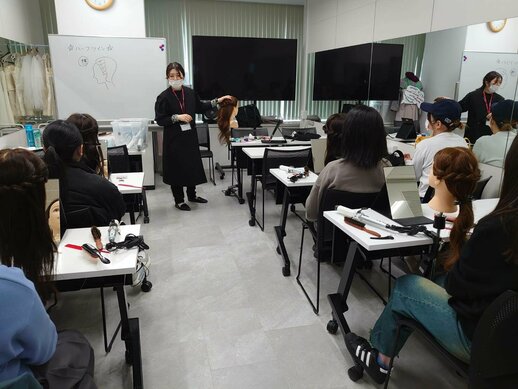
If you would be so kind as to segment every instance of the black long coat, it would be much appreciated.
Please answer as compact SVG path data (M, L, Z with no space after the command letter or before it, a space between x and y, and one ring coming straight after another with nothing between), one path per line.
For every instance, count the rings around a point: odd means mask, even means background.
M207 182L200 152L194 118L196 113L203 113L211 108L211 102L202 102L196 92L190 88L183 86L185 102L185 112L182 112L179 101L172 90L172 88L168 88L158 96L155 105L155 120L157 124L164 127L163 142L163 181L165 184L178 186L195 186ZM184 113L188 114L194 119L190 122L191 130L187 131L182 131L180 127L180 123L173 123L171 117L175 114L179 115ZM177 93L181 100L182 92L178 91Z

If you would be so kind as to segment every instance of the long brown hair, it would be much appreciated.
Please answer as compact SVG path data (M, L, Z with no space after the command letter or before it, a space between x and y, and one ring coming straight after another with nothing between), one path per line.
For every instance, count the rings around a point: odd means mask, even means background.
M459 206L459 214L454 223L450 235L450 253L443 266L448 270L452 267L459 257L461 249L467 239L467 235L474 223L474 217L471 199L471 196L480 177L477 159L469 149L460 147L450 147L441 150L435 154L433 165L433 173L436 178L444 181L448 190L456 199Z
M83 139L83 155L82 159L86 164L89 167L98 174L104 176L104 158L98 137L98 124L95 118L88 114L74 113L67 118L66 121L75 125L79 130Z
M20 267L28 279L32 281L43 300L47 300L51 291L50 282L54 264L54 253L56 249L50 230L45 212L45 184L48 178L48 170L44 161L32 152L24 149L5 149L0 151L0 212L2 216L0 222L0 258L2 265Z
M219 103L220 107L218 112L217 121L218 127L220 131L218 137L221 144L229 143L231 131L230 124L230 120L235 107L237 107L238 102L237 97L231 96L231 98L227 98L223 100Z
M508 263L518 265L518 241L517 237L518 231L518 137L516 137L513 142L507 154L505 161L502 188L499 201L495 209L483 219L498 216L502 222L509 246L503 253Z
M346 113L336 113L329 116L325 124L324 130L327 135L327 143L326 154L324 164L326 165L330 162L340 158L341 150L341 144L343 128L346 116Z

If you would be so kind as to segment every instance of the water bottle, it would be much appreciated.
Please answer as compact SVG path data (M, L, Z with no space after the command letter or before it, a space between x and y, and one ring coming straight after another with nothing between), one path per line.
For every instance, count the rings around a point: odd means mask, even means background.
M38 128L37 128L33 130L33 136L36 149L37 148L42 148L41 134L41 130Z
M28 147L35 147L35 143L33 127L32 124L27 124L23 127L25 127L27 142Z

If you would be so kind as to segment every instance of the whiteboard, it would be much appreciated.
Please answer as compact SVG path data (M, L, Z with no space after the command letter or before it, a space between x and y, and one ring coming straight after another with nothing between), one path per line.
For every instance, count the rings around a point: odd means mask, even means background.
M512 53L499 53L485 52L465 51L463 54L460 78L458 98L460 100L468 93L482 86L483 77L490 71L496 71L503 75L503 82L497 93L501 95L506 99L515 100L515 95L518 79L518 54Z
M139 117L154 119L154 105L156 98L168 86L165 74L167 63L166 38L85 37L81 36L49 35L49 46L54 75L54 80L58 117L64 119L73 113L88 113L98 120Z

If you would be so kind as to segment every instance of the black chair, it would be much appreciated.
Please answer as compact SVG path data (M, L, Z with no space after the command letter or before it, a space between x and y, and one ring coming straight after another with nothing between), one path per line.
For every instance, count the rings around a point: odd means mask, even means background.
M89 208L83 208L83 209L66 212L64 214L66 218L60 218L60 226L63 231L70 228L88 228L95 225L94 218Z
M123 146L108 147L107 152L108 168L110 173L126 173L131 171L130 164L130 160L128 150L126 145L121 145Z
M484 312L478 324L473 337L470 364L465 363L454 356L438 343L436 339L418 322L412 319L401 316L398 320L398 324L394 346L394 352L402 329L406 328L417 331L462 377L469 379L469 388L474 389L487 389L492 388L507 389L516 388L518 381L518 366L515 353L518 346L518 333L517 329L518 315L518 293L514 291L506 291L493 301ZM388 388L391 372L395 358L391 358L389 369L384 388ZM355 365L353 375L360 373L358 379L363 372Z
M473 200L477 200L481 199L481 196L484 189L489 181L492 177L493 176L489 176L489 177L483 179L477 182L474 190L472 194ZM423 203L427 203L433 198L434 194L434 188L430 186L429 186L423 198Z
M207 158L209 163L209 173L210 181L216 186L215 179L215 170L214 166L213 153L210 146L210 139L209 128L207 123L201 123L203 124L198 123L196 126L197 133L199 146L207 149L200 149L201 158Z
M252 190L253 202L252 208L255 208L256 204L257 182L261 182L262 192L262 224L258 223L262 231L264 231L265 219L265 210L264 206L266 190L275 190L277 185L277 179L270 173L270 169L277 168L281 165L300 167L307 166L311 157L311 150L310 148L298 150L286 150L282 147L278 147L274 148L265 148L262 164L262 174L256 177L256 181L253 186ZM254 213L249 223L252 227L257 220Z
M334 210L336 206L340 205L355 209L357 208L370 207L378 196L378 193L355 193L333 189L326 189L322 195L319 206L318 217L315 230L314 224L306 220L302 222L302 229L299 259L298 272L296 278L297 282L302 289L305 295L312 307L315 314L318 314L319 310L320 278L320 264L327 259L328 255L325 254L331 252L331 246L333 230L333 224L328 221L323 215L324 211ZM316 242L317 258L317 282L316 303L313 303L307 292L301 282L300 277L302 265L302 258L305 229L309 229L314 241ZM341 246L345 251L346 241L339 243L335 241L335 247Z

